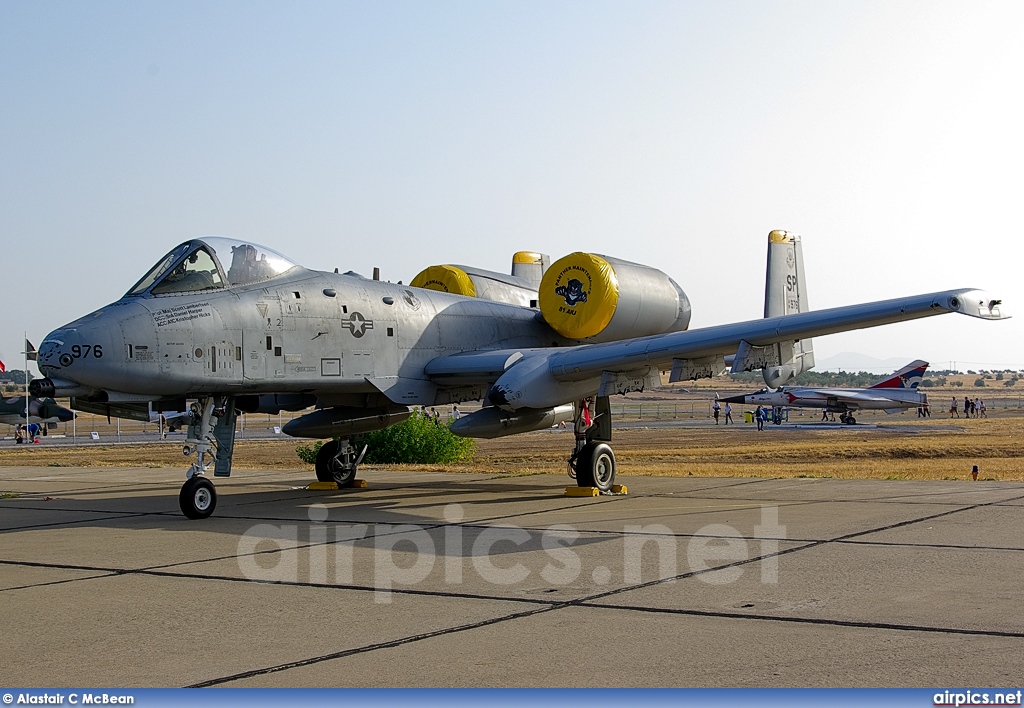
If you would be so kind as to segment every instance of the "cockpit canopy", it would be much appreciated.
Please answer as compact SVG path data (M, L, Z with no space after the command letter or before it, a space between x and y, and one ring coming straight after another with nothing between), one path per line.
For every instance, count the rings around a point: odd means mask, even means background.
M133 296L149 293L153 295L203 291L248 284L271 279L293 268L297 265L273 250L254 244L222 237L204 237L182 243L161 259L126 295Z

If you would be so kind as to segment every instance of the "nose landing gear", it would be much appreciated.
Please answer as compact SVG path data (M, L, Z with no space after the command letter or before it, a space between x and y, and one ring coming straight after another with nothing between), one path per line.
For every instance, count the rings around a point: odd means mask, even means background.
M179 508L188 519L200 519L209 517L216 508L217 498L214 484L203 475L213 466L215 476L230 476L235 428L236 411L234 397L203 396L192 407L192 421L189 425L183 455L196 456L186 474L187 478L179 493Z

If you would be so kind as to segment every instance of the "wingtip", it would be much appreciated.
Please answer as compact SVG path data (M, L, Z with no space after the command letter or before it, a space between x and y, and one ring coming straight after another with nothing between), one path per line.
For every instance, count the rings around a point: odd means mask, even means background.
M951 292L946 298L945 306L949 311L983 319L994 320L1008 319L1012 316L1003 303L1002 299L982 290L964 290Z

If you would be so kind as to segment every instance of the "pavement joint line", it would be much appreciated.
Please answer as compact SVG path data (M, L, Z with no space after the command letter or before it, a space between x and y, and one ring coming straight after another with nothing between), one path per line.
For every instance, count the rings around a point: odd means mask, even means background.
M140 482L127 485L120 484L116 485L107 485L96 487L84 487L64 489L58 492L24 492L24 494L39 495L43 496L55 493L63 494L78 493L86 494L94 492L100 492L121 489L131 490L140 487L172 487L171 483L151 482ZM20 480L11 480L14 481L22 481Z
M22 590L70 583L118 575L121 573L105 573L100 575L96 575L52 581L38 583L27 585L5 588L0 588L0 593L15 590Z
M995 505L998 502L983 502L966 506L956 509L940 512L915 519L906 520L870 530L856 532L836 537L827 542L836 542L845 541L872 533L876 533L948 516L976 509ZM1024 499L1024 495L1021 495L1004 501L1008 501Z
M699 575L739 566L767 559L831 544L838 543L869 534L901 527L970 510L995 504L995 502L986 502L965 507L955 510L946 511L927 516L895 523L873 529L846 534L838 537L811 542L804 545L783 549L778 552L737 561L725 565L698 571L693 571L669 577L652 580L634 586L609 590L586 597L575 600L576 603L592 602L594 600L612 596L673 581L686 579Z
M595 501L586 504L582 506L578 503L570 504L531 512L511 513L503 515L482 518L474 521L473 524L481 524L485 522L496 521L506 519L517 518L547 513L591 507L620 501L626 498L625 496L612 496L610 497L597 497Z
M186 688L199 688L216 686L243 679L270 674L378 650L396 647L437 637L471 630L559 609L560 604L521 612L468 624L405 637L398 639L376 643L323 655L221 677L186 686Z
M1024 547L994 546L970 546L954 544L920 543L904 543L875 541L853 540L843 540L835 542L841 544L905 548L912 549L925 548L959 550L969 550L1006 551L1019 552L1024 551Z
M76 521L63 521L12 527L0 529L0 535L14 532L62 526L71 526L83 524L88 524L100 521L105 521L121 519L138 518L149 515L145 513L119 513L102 511L96 513L108 515L99 518L83 519ZM77 510L72 513L83 513Z
M850 620L737 613L721 611L605 604L579 601L580 606L604 609L615 609L638 612L736 619L748 619L752 620L861 628L962 635L1004 637L1009 638L1024 638L1024 632L944 627Z
M101 574L66 580L60 582L75 582L131 575L139 575L175 579L208 580L235 583L249 583L257 585L272 585L290 587L316 588L330 590L346 590L362 592L378 592L379 588L366 585L335 583L317 583L305 581L286 581L255 579L231 576L199 573L179 573L149 568L131 569L108 568L36 562L0 560L0 565L13 565L60 570L94 571ZM434 597L449 599L468 599L538 605L566 604L570 601L557 602L549 599L540 599L528 597L512 597L481 594L393 587L387 591L392 594Z
M356 539L347 539L303 544L289 547L284 549L280 548L269 549L262 551L254 551L243 555L247 557L252 557L293 551L324 546L329 547L341 543L351 543L365 539L382 538L406 532L396 530L384 533L372 533ZM136 572L147 572L201 563L208 563L241 557L237 553L231 555L172 563L141 568ZM420 526L417 530L431 530L448 526L445 524L435 524L427 526ZM186 575L175 573L174 577L186 577ZM374 528L383 524L373 524ZM368 528L371 524L365 524ZM314 585L325 585L323 584L310 584Z
M769 500L757 502L762 505L774 501L774 505L819 504L898 504L902 506L926 505L931 506L945 505L950 506L957 506L963 502L939 500L929 501L925 500L917 501L908 501L895 497L882 497L880 498L833 499L809 499L784 502L777 500ZM693 497L705 501L738 501L732 497L709 496ZM665 498L688 499L689 495L659 495ZM1019 497L1012 498L993 503L1004 503L1018 499ZM645 495L634 495L638 497Z

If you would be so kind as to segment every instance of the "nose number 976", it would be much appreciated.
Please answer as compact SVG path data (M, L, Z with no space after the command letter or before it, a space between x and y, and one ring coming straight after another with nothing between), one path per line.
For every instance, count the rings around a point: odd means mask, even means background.
M74 359L93 357L98 359L103 357L102 345L93 345L87 344L85 345L73 345L71 348L71 353Z

